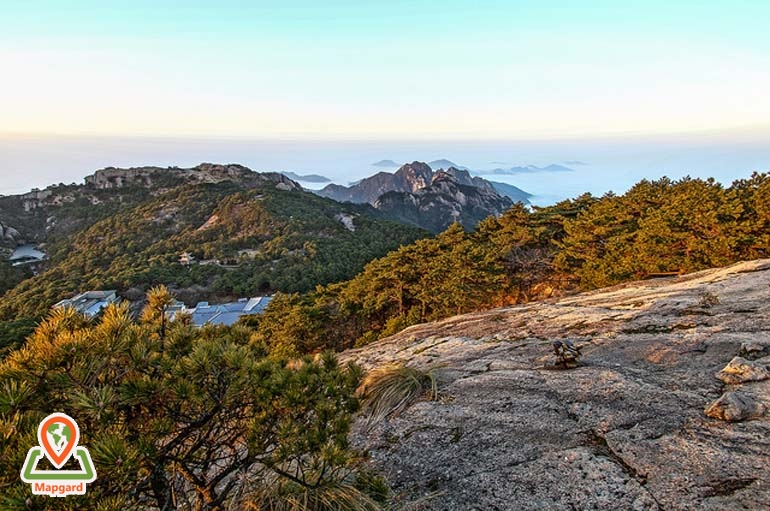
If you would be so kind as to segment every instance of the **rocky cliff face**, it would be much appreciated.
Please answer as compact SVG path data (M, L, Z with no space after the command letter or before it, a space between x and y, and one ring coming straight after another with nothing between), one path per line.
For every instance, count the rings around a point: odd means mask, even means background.
M453 178L458 183L467 186L473 186L478 188L483 191L497 193L491 182L479 177L472 177L467 170L462 170L454 167L450 167L446 170L440 170L437 174L443 173Z
M16 246L21 242L24 241L21 235L18 230L11 226L3 224L0 220L0 247L8 247L12 248Z
M514 204L509 198L500 195L490 187L482 188L461 184L449 173L441 172L434 175L430 185L413 192L388 192L375 200L374 207L390 218L424 228L433 232L441 232L454 222L459 222L467 229L472 229L483 219L491 215L500 215Z
M435 232L440 232L457 220L468 229L473 229L479 221L491 215L499 215L515 202L528 203L529 194L513 186L500 183L493 183L479 177L472 177L468 171L452 167L434 172L429 165L421 162L414 162L403 166L393 174L380 172L349 187L331 184L316 192L322 196L342 202L369 203L384 214L387 218L410 224Z
M487 192L493 192L510 199L514 202L520 202L527 205L532 195L527 192L507 183L493 182L480 177L472 177L466 169L459 169L454 167L450 167L445 171L441 171L452 177L456 181L460 184L468 186L473 186Z
M691 510L770 509L770 381L767 370L770 359L770 260L744 263L667 280L638 282L572 297L471 314L410 328L395 336L343 355L369 369L396 362L436 371L439 381L439 400L421 402L367 430L362 421L355 426L354 444L371 452L371 462L390 479L397 503L411 509L442 510L584 509ZM554 370L551 342L565 339L584 345L582 365L574 369Z
M261 182L272 181L278 186L288 189L301 189L299 185L284 175L277 173L257 173L241 165L235 164L223 165L219 164L203 163L193 168L183 168L173 167L163 168L159 167L115 168L111 167L99 170L85 178L85 183L99 189L119 188L127 186L156 187L162 187L169 184L177 185L181 182L199 182L214 183L229 180L240 182Z
M430 185L433 175L433 171L427 164L416 161L410 164L405 164L394 173L380 172L368 178L363 179L355 185L348 187L332 184L328 185L316 193L322 196L342 202L365 203L373 204L382 194L392 191L405 192L415 192Z

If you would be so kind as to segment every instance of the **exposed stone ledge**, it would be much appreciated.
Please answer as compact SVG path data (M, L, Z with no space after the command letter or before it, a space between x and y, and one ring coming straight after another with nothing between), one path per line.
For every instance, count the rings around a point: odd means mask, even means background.
M680 510L769 509L770 493L770 380L753 379L728 388L713 375L727 366L749 366L759 374L765 359L734 361L748 347L770 345L770 260L743 263L662 281L643 281L561 299L465 315L414 327L372 345L342 354L369 369L394 361L426 368L437 367L441 398L435 402L421 402L369 430L357 423L353 437L354 445L371 451L371 462L386 474L394 489L396 503L408 509L444 510L579 509L655 509ZM567 371L544 370L541 359L550 352L552 340L566 338L583 343L583 366ZM703 410L720 399L720 405L708 417ZM705 295L718 297L718 303L703 301Z

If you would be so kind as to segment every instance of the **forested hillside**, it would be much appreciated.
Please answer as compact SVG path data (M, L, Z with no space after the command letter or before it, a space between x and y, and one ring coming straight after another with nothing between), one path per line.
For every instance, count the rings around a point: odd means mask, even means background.
M50 267L40 275L24 281L5 295L0 311L3 318L39 315L65 295L88 289L144 289L155 284L168 284L180 290L198 286L202 293L224 296L276 291L307 291L318 285L352 278L371 259L423 235L422 231L371 217L360 207L340 204L305 192L280 190L270 187L247 189L232 182L183 186L99 221L67 241L52 246ZM191 253L199 264L181 265L178 259L183 252ZM343 215L352 222L347 226L341 221Z
M770 180L766 174L754 174L751 178L737 181L727 188L714 181L695 179L642 181L620 196L611 194L598 198L587 195L546 208L514 206L500 218L488 218L473 232L465 232L456 224L434 238L419 240L367 265L363 272L347 282L324 287L307 294L279 295L274 299L264 316L252 319L258 335L280 352L306 352L328 347L337 349L363 344L398 331L413 324L475 310L528 301L570 291L587 290L636 279L689 272L770 254Z
M297 190L279 190L274 187L248 188L229 181L183 186L103 219L51 252L51 269L6 292L0 311L5 320L36 318L63 295L90 288L144 289L155 284L169 284L184 298L190 290L202 290L222 296L281 290L263 316L249 320L267 346L289 355L366 343L416 323L485 308L528 301L565 292L592 289L640 278L682 273L765 256L770 249L770 179L762 173L725 187L712 180L695 179L642 181L622 195L608 194L600 198L586 195L545 208L515 205L499 218L489 217L468 233L457 224L431 239L421 231L369 217L367 206L344 205ZM215 260L222 264L179 264L178 256L188 251L200 261ZM390 254L365 264L392 249ZM13 322L3 328L17 328Z

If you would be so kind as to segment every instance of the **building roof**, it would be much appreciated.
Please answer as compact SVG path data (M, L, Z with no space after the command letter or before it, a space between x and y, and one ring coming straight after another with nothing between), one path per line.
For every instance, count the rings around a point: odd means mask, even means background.
M199 302L194 309L189 310L192 316L192 322L197 326L202 326L206 324L219 325L231 325L237 322L240 317L246 315L251 315L260 313L266 308L272 297L266 296L264 297L244 298L235 302L220 304L210 304L207 302Z
M17 266L22 264L43 261L46 257L45 253L37 249L32 245L24 245L16 248L8 259L13 265Z
M64 299L54 305L54 308L70 307L83 314L90 316L94 316L111 303L115 303L118 299L116 290L100 290L98 291L89 291L78 295L69 299Z

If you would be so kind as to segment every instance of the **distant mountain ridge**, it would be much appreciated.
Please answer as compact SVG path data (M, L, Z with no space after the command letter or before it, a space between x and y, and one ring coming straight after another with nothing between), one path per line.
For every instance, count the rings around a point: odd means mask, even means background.
M561 172L574 172L574 169L558 164L550 164L544 167L539 167L535 165L517 166L506 168L499 168L488 170L477 171L476 173L484 175L508 175L525 174L538 173Z
M321 175L316 174L312 174L300 175L294 172L288 171L282 172L282 174L291 179L297 181L301 181L311 183L330 183L331 179Z
M399 164L392 160L388 159L384 159L378 161L371 164L371 166L375 167L390 168L395 168L399 167Z
M453 168L466 171L470 171L471 169L465 166L460 165L451 161L447 159L437 159L439 160L434 160L428 163L429 166L434 169L446 169Z

